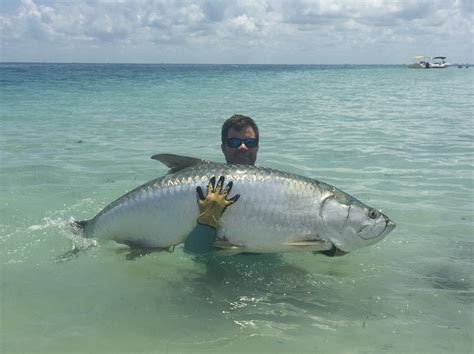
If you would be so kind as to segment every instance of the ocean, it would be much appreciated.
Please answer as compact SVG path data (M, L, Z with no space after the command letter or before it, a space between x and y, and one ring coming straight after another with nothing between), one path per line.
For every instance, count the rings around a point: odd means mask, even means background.
M5 353L178 353L183 352L254 353L472 353L473 347L474 99L474 69L413 70L400 66L302 65L171 65L0 63L0 297L0 352ZM67 225L70 219L90 219L103 207L126 192L167 172L166 167L149 157L157 153L171 153L224 162L220 147L220 129L223 121L235 113L252 116L260 127L260 147L257 164L311 177L336 186L388 215L398 226L382 242L335 259L309 253L294 253L271 257L265 255L224 259L212 273L177 246L173 253L156 253L128 261L126 248L110 242L99 244L74 237ZM74 256L64 257L75 243L85 249Z

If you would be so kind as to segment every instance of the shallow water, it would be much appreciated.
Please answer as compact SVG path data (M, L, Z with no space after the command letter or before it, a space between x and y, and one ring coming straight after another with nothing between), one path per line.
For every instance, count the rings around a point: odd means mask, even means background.
M473 102L474 74L470 69L410 70L400 66L267 66L0 64L1 94L0 177L1 351L6 353L27 352L61 353L172 352L297 352L368 353L469 353L473 347L473 226L474 220L473 165L474 151ZM71 248L74 239L66 225L69 218L88 219L121 194L166 172L166 168L148 157L167 152L223 161L220 150L220 126L233 112L253 116L262 132L258 164L308 176L333 184L389 215L398 226L383 242L336 259L302 253L272 257L267 255L223 259L208 269L177 248L174 253L155 253L133 261L126 260L127 250L111 243L90 246L88 250L64 261L60 257Z

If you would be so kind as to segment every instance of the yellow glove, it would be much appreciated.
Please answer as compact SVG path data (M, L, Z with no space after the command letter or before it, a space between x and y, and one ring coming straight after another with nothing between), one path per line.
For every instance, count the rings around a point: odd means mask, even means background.
M214 228L218 227L220 217L227 207L237 201L240 196L239 193L230 199L226 199L232 188L233 182L229 182L226 187L222 190L224 180L224 176L220 176L216 186L215 182L216 178L212 177L207 187L207 195L204 197L201 187L197 186L197 200L200 212L197 221L198 223L210 226Z

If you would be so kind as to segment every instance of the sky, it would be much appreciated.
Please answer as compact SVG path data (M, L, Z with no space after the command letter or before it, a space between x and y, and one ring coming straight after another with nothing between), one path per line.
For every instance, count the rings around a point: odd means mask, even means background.
M269 64L404 64L412 62L415 55L446 56L451 63L473 63L473 0L246 0L33 0L0 0L0 62L84 62L107 63L176 63Z

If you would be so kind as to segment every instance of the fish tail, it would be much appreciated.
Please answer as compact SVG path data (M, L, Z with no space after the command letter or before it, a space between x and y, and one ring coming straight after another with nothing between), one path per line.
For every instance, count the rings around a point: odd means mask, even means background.
M85 230L88 225L89 225L91 220L86 220L80 221L72 219L70 223L70 225L72 229L75 234L82 234L83 237L87 237L86 234Z

